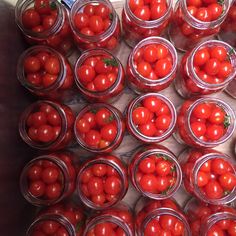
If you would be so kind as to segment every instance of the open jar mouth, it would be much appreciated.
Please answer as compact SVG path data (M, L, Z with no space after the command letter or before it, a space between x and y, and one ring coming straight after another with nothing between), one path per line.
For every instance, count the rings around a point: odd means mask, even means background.
M17 67L17 71L18 79L23 86L32 91L43 92L43 93L52 91L53 90L61 86L63 83L65 79L66 74L65 73L65 69L66 67L64 59L62 55L55 50L46 46L33 46L25 51L20 57L18 61ZM60 71L55 82L46 88L42 86L36 86L28 82L26 78L26 74L24 70L24 61L27 57L32 56L36 56L37 54L42 52L45 52L51 54L51 56L56 56L59 61L60 65ZM42 64L41 67L43 67Z
M98 97L102 96L107 95L108 92L112 92L116 89L118 85L121 81L123 68L121 63L118 58L117 58L108 51L104 49L88 49L90 50L86 50L77 60L74 68L75 80L76 84L80 90L85 91ZM81 82L78 76L77 70L81 67L86 60L87 59L95 56L107 56L112 59L117 66L118 68L118 73L115 81L110 87L103 91L92 91L86 88Z
M130 65L134 65L134 57L138 50L142 48L151 44L160 44L165 46L168 50L171 55L172 59L172 68L170 73L164 77L156 80L152 80L145 77L140 74L134 67L135 66L131 66L132 73L150 86L155 86L166 82L172 79L172 75L173 77L176 72L177 68L177 62L178 58L176 49L175 48L168 40L161 37L152 36L144 39L137 44L133 49L128 59L130 64Z
M181 0L180 3L181 8L183 11L184 12L183 17L188 24L197 29L202 30L212 29L218 27L218 25L222 23L226 17L227 14L230 7L230 1L228 0L224 0L223 5L223 10L221 15L218 19L208 22L201 21L190 14L190 13L187 9L187 1L185 0Z
M223 87L232 80L233 80L236 75L236 52L232 46L225 42L217 40L210 40L199 44L191 53L190 57L187 60L187 64L189 64L189 67L187 67L187 73L190 74L192 79L195 80L199 87L202 87L200 88L205 89L206 87L209 89L216 89L220 87ZM216 46L220 46L226 49L227 51L227 55L233 68L233 72L221 83L215 84L208 83L200 79L194 69L194 58L196 54L198 51L199 50L206 47L210 47L211 48Z
M36 231L40 230L40 226L43 226L44 223L49 222L53 222L56 224L58 224L58 228L63 228L69 234L67 235L75 236L76 234L75 229L71 223L69 222L67 218L62 215L52 214L45 214L40 216L31 224L26 233L27 236L33 236L35 231Z
M130 126L131 130L135 133L135 137L137 134L137 138L144 142L148 141L149 142L151 143L160 142L164 140L170 136L175 126L177 117L176 110L172 102L166 97L165 96L158 93L148 93L143 95L142 95L135 98L128 107L127 112L128 121L130 122ZM163 103L167 105L170 111L171 117L171 122L168 128L161 136L157 136L151 137L152 136L147 136L143 134L137 129L135 124L134 123L132 118L132 114L135 108L147 97L155 97L161 100Z
M108 161L105 157L98 160L94 160L86 162L80 169L78 174L77 177L77 191L80 198L85 205L93 209L98 210L103 210L108 208L114 205L118 202L123 198L127 191L127 187L126 187L128 183L127 180L127 176L124 176L124 174L122 171L121 167L114 161ZM119 177L119 179L121 183L120 191L117 195L117 196L114 200L103 203L105 204L100 205L95 203L86 196L85 195L82 190L82 184L81 177L85 170L91 170L94 165L96 165L97 164L102 164L108 166L106 167L111 167L115 170Z
M133 21L137 24L138 24L144 28L149 29L149 28L158 27L162 22L166 20L170 17L173 10L173 0L167 0L166 2L168 6L166 13L164 15L157 19L148 21L144 20L141 19L136 16L135 15L131 10L129 6L129 1L131 0L126 0L124 10L132 17L132 21Z
M145 230L150 222L155 219L159 221L160 217L165 215L169 216L174 217L184 225L184 236L189 236L191 235L191 231L187 220L185 216L183 214L172 209L170 208L162 207L155 210L151 211L151 213L146 215L146 216L142 222L141 227L141 236L145 236Z
M197 144L202 146L213 147L217 145L221 144L225 142L232 136L235 129L235 116L234 112L230 106L222 100L215 98L203 97L205 98L200 98L193 102L191 106L187 109L187 117L186 115L187 128L190 134L194 139L197 143ZM226 114L229 125L225 133L219 140L213 141L205 141L197 137L193 132L191 128L191 123L190 121L192 113L196 106L203 103L210 104L208 103L214 104L220 107Z
M36 206L47 206L52 205L62 200L64 197L69 188L69 183L65 180L69 179L69 177L67 167L64 162L61 161L61 160L54 156L50 156L44 155L46 156L41 156L33 159L24 167L20 177L20 186L22 195L24 196L27 201ZM40 197L36 197L31 194L29 190L29 185L28 172L32 166L37 165L37 163L45 162L45 161L53 164L53 166L57 167L59 170L59 174L58 178L60 179L60 184L62 187L60 195L57 198L53 199L46 198Z
M42 32L35 32L24 27L23 23L22 22L22 15L24 12L24 11L33 7L34 0L29 0L21 1L23 0L18 0L16 4L15 11L15 16L16 22L19 27L22 31L26 33L26 35L30 37L44 39L46 40L52 33L53 32L57 31L64 25L65 19L64 13L62 8L60 4L57 0L49 0L50 2L50 7L53 3L53 8L57 9L57 17L56 17L54 25L50 28Z
M167 151L163 150L159 150L154 148L154 149L146 151L143 152L133 163L135 167L134 172L135 173L130 173L130 175L132 179L139 191L140 192L144 195L150 198L157 200L161 200L166 199L172 196L179 188L181 184L182 178L182 173L181 168L175 156L171 153ZM168 187L168 189L160 193L153 193L146 191L144 191L140 184L137 180L137 173L139 169L139 165L141 161L153 155L157 158L162 158L163 160L167 160L171 162L173 164L171 167L171 172L174 173L171 177L173 179L174 183Z
M87 236L89 235L89 231L94 229L96 226L97 225L107 223L115 225L123 230L125 234L125 236L132 236L133 234L132 230L130 228L126 222L122 221L119 217L112 215L113 216L109 215L103 214L101 215L90 219L92 220L89 220L83 233L83 236Z
M71 14L69 15L70 19L70 24L72 29L74 33L80 37L80 38L85 39L92 42L98 42L99 39L103 39L104 40L110 36L110 32L111 33L115 30L116 26L118 23L118 17L110 1L106 0L86 0L81 3L81 2L77 0L76 2L75 0L71 8ZM99 5L101 3L107 6L111 12L109 16L110 18L111 16L111 25L103 32L99 34L95 35L92 36L83 34L79 31L75 25L74 20L75 15L83 10L86 5L91 4L95 6Z
M195 193L199 199L200 199L203 201L213 205L226 204L231 202L236 199L236 185L228 194L228 192L221 198L214 199L212 198L207 197L202 190L201 192L201 190L197 183L198 183L198 174L201 168L207 161L216 159L221 159L228 162L234 173L235 176L236 174L236 170L234 165L232 162L233 160L228 156L224 154L218 153L210 153L204 155L199 159L196 161L193 167L193 173L197 173L193 176L193 186L196 192Z
M19 132L22 139L30 146L34 148L39 149L47 150L53 148L62 141L67 130L67 124L66 120L67 120L65 112L62 108L55 103L50 101L37 101L26 108L22 114L20 118L19 125ZM39 111L39 107L43 105L48 105L50 106L57 111L60 117L61 121L61 129L59 134L56 139L48 142L42 143L39 142L41 141L35 141L29 137L28 133L27 122L27 118L35 111Z
M76 118L74 128L75 137L80 146L87 150L95 153L106 152L106 150L107 150L116 146L116 145L122 137L123 133L122 126L122 119L120 115L118 110L110 105L103 103L96 103L94 104L88 105L83 108L79 113ZM77 130L76 125L79 120L88 112L91 112L95 114L100 108L104 108L108 110L111 113L112 117L112 121L116 121L117 128L117 132L116 136L112 142L107 146L103 147L93 147L88 146L81 136ZM110 117L109 120L111 119Z

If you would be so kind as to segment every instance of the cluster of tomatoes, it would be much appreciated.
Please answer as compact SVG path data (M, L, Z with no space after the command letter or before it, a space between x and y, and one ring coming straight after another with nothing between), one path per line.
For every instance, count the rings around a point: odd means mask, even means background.
M95 92L101 92L106 90L110 88L114 84L117 79L118 73L118 63L114 57L107 55L100 55L96 56L92 56L87 58L86 59L77 69L77 77L80 82L87 90Z
M101 149L109 146L116 139L118 132L118 123L112 111L111 112L108 108L102 107L100 109L88 111L80 117L77 117L75 125L76 128L75 131L77 135L78 139L83 140L83 141L86 145L87 146L91 148L97 148Z
M148 96L141 101L140 105L133 109L132 114L132 121L138 131L142 134L149 137L154 137L163 136L163 135L170 127L172 119L172 117L170 109L164 100L154 96Z
M169 158L169 157L163 154L154 154L144 158L139 162L138 166L138 170L136 174L136 180L143 191L155 194L164 194L164 195L168 194L168 191L172 188L176 181L176 176L175 165Z
M146 21L155 20L160 18L166 14L168 8L166 0L130 0L129 3L130 10L131 10L136 17L142 20Z
M208 230L208 234L206 234L210 236L213 235L225 235L234 236L236 232L236 221L234 217L236 213L235 209L231 208L227 206L217 206L197 201L192 199L186 211L189 220L191 231L193 236L197 236L200 234L201 226L203 226L209 220L210 216L217 213L219 217L211 226ZM230 216L225 216L228 214L234 214ZM219 216L223 215L223 219Z
M60 89L68 89L72 87L73 83L73 77L71 67L69 63L64 59L60 59L58 54L54 53L50 50L40 50L39 52L31 53L24 58L23 62L24 76L26 81L34 87L42 89L46 89L52 86L56 83L60 82L59 80L63 77L62 73L64 64L64 62L66 67L65 69L66 75L64 79L61 83Z
M87 168L81 172L80 177L80 185L81 191L84 196L95 204L95 205L102 206L111 202L117 201L122 189L121 177L116 169L110 165L106 164L93 164L91 167Z
M168 48L165 45L161 44L153 44L155 43L139 48L133 57L134 63L134 67L139 74L145 78L152 80L157 80L163 78L167 76L171 73L173 65L172 58Z

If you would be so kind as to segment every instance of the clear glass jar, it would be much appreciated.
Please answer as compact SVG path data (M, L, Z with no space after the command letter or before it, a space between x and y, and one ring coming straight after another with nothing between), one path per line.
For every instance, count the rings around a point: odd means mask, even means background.
M202 41L205 41L211 38L219 32L221 25L225 19L229 10L230 5L230 1L228 0L223 1L221 5L222 7L222 14L216 19L209 21L203 21L198 19L193 16L196 15L198 10L202 8L205 10L201 14L202 17L209 17L209 9L206 13L207 8L200 6L200 8L197 7L198 4L202 5L202 2L196 2L196 7L193 3L191 6L187 6L187 0L181 0L176 2L175 9L175 13L169 29L169 34L170 40L177 49L184 51L194 48L196 45ZM210 4L209 0L207 4Z
M110 50L114 50L118 48L120 43L121 30L119 18L112 5L110 1L106 0L84 0L80 1L78 0L73 3L69 16L70 20L70 24L74 35L74 40L79 49L82 50L97 48L104 48ZM106 6L109 10L106 15L105 13L107 10L96 14L96 9L94 9L97 5L102 5L102 7ZM83 13L86 6L93 9L88 10L89 13L84 16L78 19L79 24L75 18L79 13ZM101 24L96 30L95 32L92 31L89 22L95 22L96 25ZM95 16L101 16L102 19L96 19L91 21L91 17ZM98 31L101 25L103 31ZM106 26L104 21L107 20ZM100 22L104 19L103 23ZM92 5L94 7L89 7ZM87 13L87 10L84 11Z
M64 148L70 145L74 140L73 131L73 127L75 116L72 111L68 106L50 101L38 101L32 104L25 109L22 114L19 121L19 132L22 139L30 146L37 149L42 150L56 150Z
M120 61L116 57L106 50L102 49L92 49L84 52L78 59L76 63L74 68L74 72L76 80L76 84L81 94L90 102L113 102L119 98L118 95L120 95L124 88L125 84L125 73L122 65ZM86 72L91 74L86 74Z
M180 66L180 71L179 75L175 81L175 86L176 90L181 96L185 97L190 97L198 95L206 95L222 91L234 78L236 75L236 53L234 49L228 44L222 41L214 40L210 40L202 43L196 47L190 52L187 52L183 57ZM219 57L214 59L214 55L218 52L222 52L222 49L224 49L225 57L221 62L219 59L223 54L216 55ZM216 66L212 67L211 62L215 63ZM201 56L205 57L202 61ZM224 75L224 78L218 75ZM206 57L210 57L207 60ZM208 64L210 66L207 68ZM225 67L227 71L225 72ZM210 75L207 73L211 73ZM218 67L218 69L215 68Z
M28 202L34 205L39 206L43 206L52 205L61 201L70 196L74 192L76 175L75 168L76 168L72 161L73 161L73 157L72 153L65 153L54 153L46 155L39 156L33 159L25 165L21 173L20 182L20 186L22 194Z
M120 144L123 138L125 129L125 124L123 120L122 113L116 108L108 104L102 103L96 103L89 105L85 106L82 110L80 110L78 115L77 115L74 127L74 131L76 140L81 147L91 152L96 153L106 153L114 151Z
M149 145L151 146L142 147L134 154L130 162L129 167L129 174L131 182L135 189L143 195L153 199L160 200L168 198L172 196L179 188L181 184L182 178L182 172L177 160L174 154L170 150L163 146L159 145Z
M196 98L192 100L186 100L179 109L178 113L177 124L177 128L174 136L177 141L182 144L186 144L190 146L197 147L211 148L221 144L225 142L232 136L235 129L235 115L233 109L226 103L220 99L207 97L202 98Z
M163 95L156 93L146 93L148 94L138 96L131 101L128 105L126 109L126 124L129 133L137 139L145 143L157 143L161 142L170 137L174 130L175 125L177 117L175 107L169 99Z
M224 235L235 235L236 215L236 211L232 208L224 205L220 206L216 206L204 203L197 200L192 197L185 206L185 212L188 217L191 230L193 236L197 236Z
M88 207L97 210L103 210L115 205L124 197L127 191L128 187L128 180L127 167L123 164L121 160L114 156L109 155L105 156L97 156L83 163L80 168L77 177L77 191L80 198L83 203Z
M55 49L62 53L62 54L67 55L71 53L74 47L72 34L69 23L68 16L68 11L60 2L53 0L46 1L26 0L18 0L16 4L15 11L15 19L18 26L22 32L25 37L27 42L31 44L35 44L46 45Z
M145 198L140 198L136 204L135 209L136 216L135 223L136 234L139 236L160 235L177 235L190 236L191 234L190 228L186 217L176 202L171 198L163 200L153 200Z
M228 43L234 47L235 49L236 47L236 26L235 28L236 22L236 2L233 0L231 1L231 5L232 4L230 8L227 16L221 27L221 31L219 32L218 37L222 40Z
M97 236L101 235L101 232L103 232L107 235L114 235L133 236L134 234L134 221L133 214L131 210L127 205L122 202L117 205L117 206L109 208L109 209L97 212L92 213L86 222L85 227L83 234L83 236L87 236L92 235Z
M178 159L182 169L183 175L183 183L185 188L187 192L193 195L202 201L211 204L218 205L227 204L235 200L236 196L236 163L232 158L227 155L215 150L211 149L202 150L200 149L186 149L179 155Z
M85 217L83 209L78 205L73 204L70 202L62 203L51 206L45 209L40 210L38 214L33 222L29 227L26 233L27 236L38 236L45 235L43 236L51 235L78 236L82 236Z
M168 0L164 2L168 5L167 6L165 10L165 13L157 19L153 20L143 20L137 17L132 11L129 4L131 0L126 0L123 8L122 15L122 26L124 33L124 38L125 42L131 47L133 47L141 40L151 36L160 36L164 34L167 28L173 12L173 0ZM159 12L163 8L159 6ZM161 3L164 1L157 1L157 3ZM146 1L149 2L150 4L150 1Z
M39 97L47 99L68 102L75 98L77 94L75 90L74 78L71 66L66 58L61 54L53 49L46 46L33 46L22 53L18 61L17 68L17 75L18 79L23 86L29 91L33 94Z
M129 87L138 94L142 93L151 92L157 92L162 90L168 87L174 79L176 75L177 65L177 53L173 45L167 40L163 38L157 37L150 37L143 40L137 44L131 52L129 56L126 70L128 82ZM157 59L153 62L147 62L143 56L145 49L149 46L155 46L157 47L156 51L152 50L151 53L156 54ZM150 72L149 76L144 76L147 72L144 74L140 74L139 69L140 64L144 61L150 65L148 65ZM165 67L169 67L168 71Z

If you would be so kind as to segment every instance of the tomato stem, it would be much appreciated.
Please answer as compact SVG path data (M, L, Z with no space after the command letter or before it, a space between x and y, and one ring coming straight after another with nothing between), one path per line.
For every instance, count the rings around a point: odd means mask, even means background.
M57 8L57 6L55 2L51 2L50 4L50 8L53 10L56 10Z
M229 115L225 115L224 120L224 128L226 128L230 126L230 116Z
M78 232L84 224L84 221L82 220L77 223L75 228L76 232Z
M98 113L97 112L97 110L95 109L91 109L90 112L94 114Z
M115 58L111 59L105 58L103 60L104 62L107 66L112 65L110 66L118 67L118 63Z
M218 0L217 2L222 6L224 4L224 0Z
M111 12L109 15L109 19L112 20L113 20L113 14Z

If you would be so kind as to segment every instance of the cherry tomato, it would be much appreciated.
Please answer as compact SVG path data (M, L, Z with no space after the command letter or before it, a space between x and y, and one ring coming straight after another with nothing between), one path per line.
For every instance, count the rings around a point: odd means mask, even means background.
M140 181L140 186L144 191L149 192L155 192L157 188L157 177L156 179L155 175L151 174L146 174L148 175L143 175L143 176Z
M200 9L199 7L196 14L196 18L201 21L206 22L208 22L212 20L211 13L211 12L208 8L202 7Z
M227 58L227 52L225 48L221 46L214 46L216 47L212 47L210 50L210 54L211 58L213 58L217 59L221 62L225 61Z
M165 214L167 215L161 215L159 220L160 224L161 227L166 230L170 230L173 229L176 221L176 218L173 216L169 215Z
M211 113L211 109L209 105L204 103L200 103L202 104L198 104L193 110L193 115L198 118L202 119L206 119L210 117Z
M139 164L139 168L143 173L148 174L154 173L155 169L155 161L153 159L149 158L145 158L141 160Z
M210 58L212 59L209 59L206 63L204 67L205 71L208 75L215 75L219 72L220 62L219 63L218 59Z
M41 65L40 61L37 57L33 56L29 56L25 58L24 63L24 71L27 73L34 73L39 71L41 67Z
M120 193L122 185L121 184L120 178L115 176L111 176L107 178L104 185L104 189L107 194L116 195Z
M161 228L159 224L159 221L156 219L152 219L146 226L144 233L145 236L155 236L160 234L162 229Z
M47 125L41 125L38 129L37 133L38 139L39 141L44 142L49 142L53 141L54 137L54 135L53 128L51 126Z
M80 119L76 122L76 128L77 132L86 133L90 130L90 125L88 121L86 119L82 118Z
M39 13L35 10L31 8L29 9L28 9L23 12L22 19L22 23L24 27L28 29L32 29L32 28L37 26L40 25L40 17Z
M222 174L219 178L219 182L221 186L225 189L229 190L230 192L236 185L236 178L235 174L231 173L224 173L226 174Z
M217 175L221 175L226 173L228 172L229 164L229 163L222 158L216 158L212 160L211 165L212 172Z
M150 64L148 62L142 61L138 64L137 70L140 75L144 77L146 77L150 74L152 69Z
M46 195L48 199L56 199L60 197L62 190L62 188L60 184L58 183L54 183L47 185L46 189L45 194Z
M219 72L218 70L217 76L219 76L221 78L228 78L233 71L234 70L231 64L232 63L230 63L226 61L227 62L222 62L219 67Z
M76 27L76 28L81 29L87 27L89 24L89 18L87 14L83 13L77 13L74 18L74 23Z
M35 197L40 197L44 195L46 186L45 186L44 182L40 180L35 180L37 181L32 181L29 186L29 192Z
M155 71L157 76L163 78L161 77L166 77L167 75L171 73L172 65L172 63L167 59L160 59L160 61L159 59L155 65Z
M166 176L170 174L171 170L171 163L169 161L161 160L157 162L156 167L156 173L160 176Z
M166 130L168 129L171 123L171 117L167 115L160 115L162 116L158 116L155 122L156 126L157 129Z
M220 125L213 125L215 124L207 126L206 135L206 136L209 140L214 141L219 140L222 136L223 138L224 132L224 128Z
M102 179L98 177L91 177L88 182L87 187L90 194L95 195L99 194L103 194L103 188L104 190L103 185L104 187Z
M192 132L193 132L195 136L200 137L204 135L205 135L206 131L206 125L204 123L200 122L193 122L192 124L191 122L191 126Z
M115 140L116 137L118 132L117 127L113 124L108 124L104 126L103 126L100 132L101 132L101 137L106 140L111 142Z
M86 84L94 80L96 74L94 68L92 66L88 65L83 65L78 68L77 72L79 79L81 82Z
M107 124L111 121L113 120L113 116L110 111L106 108L102 108L98 110L95 116L95 120L96 122L99 126L103 126Z
M204 172L203 171L199 171L197 175L197 183L198 187L202 187L206 185L209 181L209 175L208 175Z
M194 58L194 65L199 66L201 66L205 64L210 58L210 54L208 50L209 49L203 48L199 50L195 53Z
M157 130L155 126L152 122L148 122L139 126L139 130L143 135L151 137L154 136Z
M47 73L54 75L58 75L60 71L60 62L58 58L53 56L51 56L45 63L44 67Z
M94 228L94 232L96 236L109 236L113 235L113 230L110 224L105 222L103 223L96 224L96 226Z
M211 111L211 114L209 118L208 119L211 123L215 124L219 124L218 125L223 123L225 118L225 114L226 115L223 109L217 106Z
M95 130L90 130L86 133L85 137L85 141L88 146L92 147L96 147L98 146L101 139L101 136L99 132Z
M97 7L96 5L95 11L95 15L97 15L103 18L104 19L108 18L109 16L110 11L108 7L104 4L100 3Z
M138 107L134 109L132 113L132 120L136 126L137 125L146 124L149 119L149 117L150 113L148 109L144 107Z
M130 0L129 2L129 6L131 10L132 11L133 11L137 8L144 6L144 4L143 0Z
M145 108L146 108L150 111L152 112L156 112L157 111L160 106L161 108L162 103L161 100L158 99L158 98L150 96L147 97L143 100L143 104Z
M151 14L150 10L148 6L141 6L143 7L136 8L134 12L134 15L138 18L142 20L146 21L150 20Z
M149 45L145 47L143 56L144 60L150 63L155 62L158 58L158 50L156 46L151 44L152 45Z
M208 198L209 197L211 199L217 199L222 198L223 194L223 190L219 183L218 182L214 180L210 180L205 187L205 191Z
M83 10L83 11L87 16L91 16L95 14L95 12L96 6L95 6L91 4L86 4Z
M160 4L156 4L152 6L151 7L151 19L154 20L161 18L166 13L167 9L166 3L158 3Z
M223 7L219 4L217 3L214 3L210 4L207 8L210 13L211 19L211 20L215 20L219 18L223 11Z
M100 33L102 32L104 28L104 24L101 16L98 16L94 15L90 17L89 22L89 26L92 31L99 34Z

